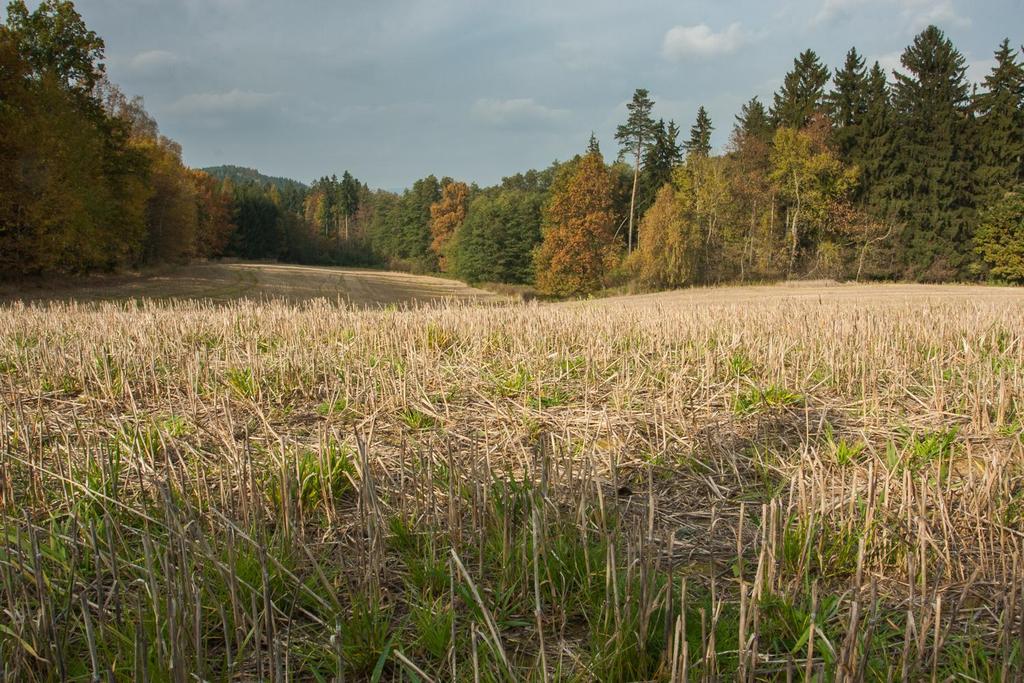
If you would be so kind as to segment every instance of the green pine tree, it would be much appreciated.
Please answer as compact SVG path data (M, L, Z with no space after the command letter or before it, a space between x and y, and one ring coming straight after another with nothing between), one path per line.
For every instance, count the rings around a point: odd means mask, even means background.
M774 135L774 130L767 110L757 97L754 97L741 107L740 113L735 116L735 122L732 136L734 145L739 146L747 139L753 139L766 144L770 142Z
M714 129L711 120L704 106L699 106L696 121L690 129L690 136L684 147L688 156L694 156L706 157L710 156L711 150L711 135Z
M876 61L865 77L864 92L865 111L858 127L855 143L851 152L852 161L858 165L860 170L860 180L856 192L856 198L864 203L877 217L884 218L892 203L893 191L893 164L895 136L892 106L886 73Z
M638 204L642 213L652 206L656 196L661 187L671 181L674 168L682 162L682 149L678 141L679 130L674 121L669 121L667 126L663 120L659 120L655 132L654 143L645 156L640 185L640 198Z
M894 176L894 195L896 214L903 223L904 274L917 279L940 280L966 276L970 262L968 247L971 237L974 210L972 122L970 118L969 86L965 78L965 58L939 28L930 26L918 35L902 55L901 62L907 73L897 73L893 97L897 143L893 162L899 167Z
M847 162L851 161L857 154L857 148L864 142L861 130L867 111L867 93L868 77L864 61L855 48L851 48L847 54L843 67L834 73L834 88L826 99L830 119L833 126L833 139L841 159Z
M1017 55L1006 38L995 53L996 64L984 81L984 91L976 96L975 101L979 138L978 191L985 204L994 203L1024 179L1022 175L1024 158L1024 67L1017 59Z
M785 76L782 88L775 93L771 114L771 119L776 127L802 128L809 122L813 115L821 110L824 105L825 87L830 77L830 72L813 50L808 49L801 53L794 61L793 69Z
M481 194L470 203L466 216L455 237L455 271L458 277L470 282L530 283L533 278L532 252L541 240L541 209L544 197L542 193L516 189L494 189Z
M360 204L361 187L359 183L347 169L343 174L340 184L339 189L340 200L339 205L343 219L344 231L344 236L347 240L350 236L350 225L352 217L356 214Z
M656 129L656 125L651 115L654 103L646 89L636 89L632 100L627 106L628 115L626 123L618 126L615 137L620 143L620 158L632 155L634 162L634 170L631 196L627 238L629 251L632 251L634 240L634 228L641 162L647 150L653 145Z

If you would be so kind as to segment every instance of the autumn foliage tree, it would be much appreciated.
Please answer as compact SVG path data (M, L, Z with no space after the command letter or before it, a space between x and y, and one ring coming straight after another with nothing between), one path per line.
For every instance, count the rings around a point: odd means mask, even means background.
M787 229L789 257L788 274L792 274L799 258L808 244L819 244L828 224L831 207L837 199L846 197L856 183L856 170L844 166L825 142L824 134L812 126L802 130L781 128L777 131L771 156L772 167L769 176L785 206L784 223Z
M673 184L665 184L659 191L653 204L644 216L639 227L637 248L631 258L632 266L638 280L643 286L656 289L681 287L695 283L697 273L697 258L700 246L700 236L694 223L686 219Z
M229 244L230 238L236 227L233 216L233 198L222 190L220 182L203 171L190 169L189 174L197 202L197 228L194 249L195 255L208 258L224 254Z
M439 266L442 271L450 270L446 257L450 240L465 220L469 201L470 189L466 183L445 179L442 185L441 198L430 206L430 228L432 239L430 248L437 257Z
M0 26L0 277L101 270L202 256L219 255L232 228L230 209L208 180L182 164L180 146L162 135L138 98L129 99L104 77L104 43L86 25L69 0L45 0L32 12L22 0L9 3L6 23Z
M546 295L575 296L588 294L602 287L608 272L617 264L621 249L615 235L616 218L613 209L613 180L599 152L594 151L580 158L576 164L566 165L564 177L556 179L551 195L543 211L543 239L534 256L537 289Z

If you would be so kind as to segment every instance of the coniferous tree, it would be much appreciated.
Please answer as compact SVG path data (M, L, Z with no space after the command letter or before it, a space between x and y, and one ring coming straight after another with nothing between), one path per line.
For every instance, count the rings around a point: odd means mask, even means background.
M409 260L414 272L431 272L437 269L437 257L430 247L433 237L430 226L431 218L430 207L441 198L441 184L433 174L416 181L411 188L403 194L398 213L398 255L402 258Z
M470 282L529 283L533 276L532 252L540 241L542 194L520 189L494 189L481 194L472 201L454 240L455 273L460 278Z
M834 73L834 87L826 99L829 117L833 127L833 139L841 159L848 162L856 156L864 140L862 129L868 106L868 74L864 61L855 48L851 48L846 55L843 67Z
M973 172L969 87L965 79L965 59L943 32L934 26L930 26L917 35L900 59L907 73L897 72L893 97L897 143L894 162L898 168L893 177L893 193L896 214L903 224L904 273L917 279L938 280L966 275L969 259L968 245L971 239L974 202L972 182Z
M359 208L361 188L359 183L347 169L343 174L339 187L339 207L341 211L344 222L344 236L346 240L350 238L350 221L356 214Z
M829 69L821 62L817 54L809 49L801 53L794 61L793 69L785 76L782 88L775 93L771 114L771 119L776 127L786 127L798 129L806 125L814 114L822 109L824 104L825 87L830 77Z
M894 160L896 136L890 93L885 72L876 61L866 75L865 88L865 111L858 128L858 133L851 155L852 162L858 164L860 181L854 191L854 199L877 219L887 222L894 220L895 200L898 179Z
M1017 59L1017 55L1006 38L995 53L996 64L983 82L984 91L975 97L979 139L978 192L984 204L994 203L1023 180L1024 162L1024 67Z
M682 149L678 141L679 130L675 122L670 120L666 126L664 120L659 120L655 130L654 143L645 156L641 181L641 188L639 204L640 213L644 213L652 206L658 192L662 186L671 181L673 169L682 161Z
M713 126L711 120L704 107L700 106L698 109L697 116L695 123L691 126L689 139L684 145L688 156L693 155L708 157L711 152L711 135L713 131Z
M599 141L598 141L594 132L592 131L588 142L587 153L590 154L596 153L601 154Z
M744 140L750 139L757 140L763 143L769 143L772 139L774 132L770 117L766 109L756 96L741 106L740 113L735 116L735 122L733 130L733 145L739 145Z
M636 213L637 193L642 160L646 152L653 143L656 125L651 115L654 103L646 89L636 89L632 100L627 106L628 115L626 123L618 126L615 137L620 142L620 158L630 155L634 159L633 180L629 213L627 238L628 250L632 251L634 239L634 220Z

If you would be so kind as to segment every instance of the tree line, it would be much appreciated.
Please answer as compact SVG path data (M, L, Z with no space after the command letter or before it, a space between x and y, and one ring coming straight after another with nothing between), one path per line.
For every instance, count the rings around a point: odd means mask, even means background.
M942 31L931 25L913 39L891 81L877 62L869 66L854 47L834 72L810 49L799 54L768 106L754 96L737 113L726 150L714 155L711 140L715 124L701 106L686 137L675 122L655 119L655 103L647 90L637 89L616 132L618 156L608 164L592 134L587 150L568 162L508 178L490 189L430 176L399 197L371 225L379 252L428 270L439 269L468 281L530 283L543 293L562 296L584 295L605 287L630 284L652 289L716 283L766 281L795 278L1024 281L1024 73L1019 54L1005 39L995 51L995 65L980 85L967 81L965 58Z
M617 155L607 160L594 136L576 158L504 178L492 187L429 175L401 193L373 190L346 171L305 185L230 166L198 171L184 167L178 145L162 136L138 99L128 99L104 77L102 40L86 28L69 0L45 0L34 13L15 0L0 31L0 274L79 272L201 257L233 256L310 263L391 267L426 273L440 272L472 282L529 284L546 295L575 296L626 283L649 289L705 284L799 278L1024 281L1024 67L1008 39L995 50L995 66L979 85L967 81L965 58L941 30L929 26L908 45L892 78L852 48L839 68L831 69L810 49L799 54L769 104L752 97L734 118L727 147L717 154L711 145L714 122L702 106L688 130L655 116L656 104L644 89L637 89L616 132Z

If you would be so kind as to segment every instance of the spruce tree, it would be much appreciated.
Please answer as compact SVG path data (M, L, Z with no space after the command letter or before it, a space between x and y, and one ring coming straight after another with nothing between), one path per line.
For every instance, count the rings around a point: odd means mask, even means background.
M969 87L965 77L965 58L939 28L931 25L917 36L900 58L907 73L896 73L893 99L897 141L894 163L899 167L893 181L897 214L903 223L904 266L906 275L919 279L938 280L967 275L974 205L973 172Z
M975 97L979 139L979 160L977 172L978 192L985 204L994 203L1023 180L1021 167L1024 160L1024 68L1017 60L1017 55L1006 38L995 53L996 64L984 81L984 91Z
M774 133L773 127L767 110L757 97L754 97L741 107L740 113L736 116L733 131L733 144L739 146L746 139L753 139L767 144L772 140Z
M344 222L344 236L346 240L350 237L350 220L355 214L359 207L360 193L360 184L347 169L343 174L340 184L339 189L340 200L339 204Z
M849 163L857 154L857 148L863 141L861 130L867 110L867 73L864 61L855 48L851 48L847 54L842 68L836 71L834 78L834 88L826 99L830 119L833 126L833 138L841 159Z
M679 130L674 121L669 121L667 126L663 120L657 122L654 143L645 156L642 175L639 205L642 213L647 211L653 204L660 188L671 181L673 169L682 161L682 150L678 141Z
M865 110L857 132L856 142L851 154L852 161L860 167L860 178L855 195L877 218L886 218L891 207L893 192L893 166L895 135L892 109L886 73L876 61L865 77L864 92Z
M709 157L711 150L711 135L714 128L710 119L704 107L700 106L698 110L696 121L690 130L690 136L688 140L684 145L688 156L692 156Z
M813 50L808 49L801 53L794 61L793 69L785 76L782 88L775 93L771 114L773 124L777 127L781 126L799 129L806 125L814 114L823 108L825 89L830 77L830 72Z

